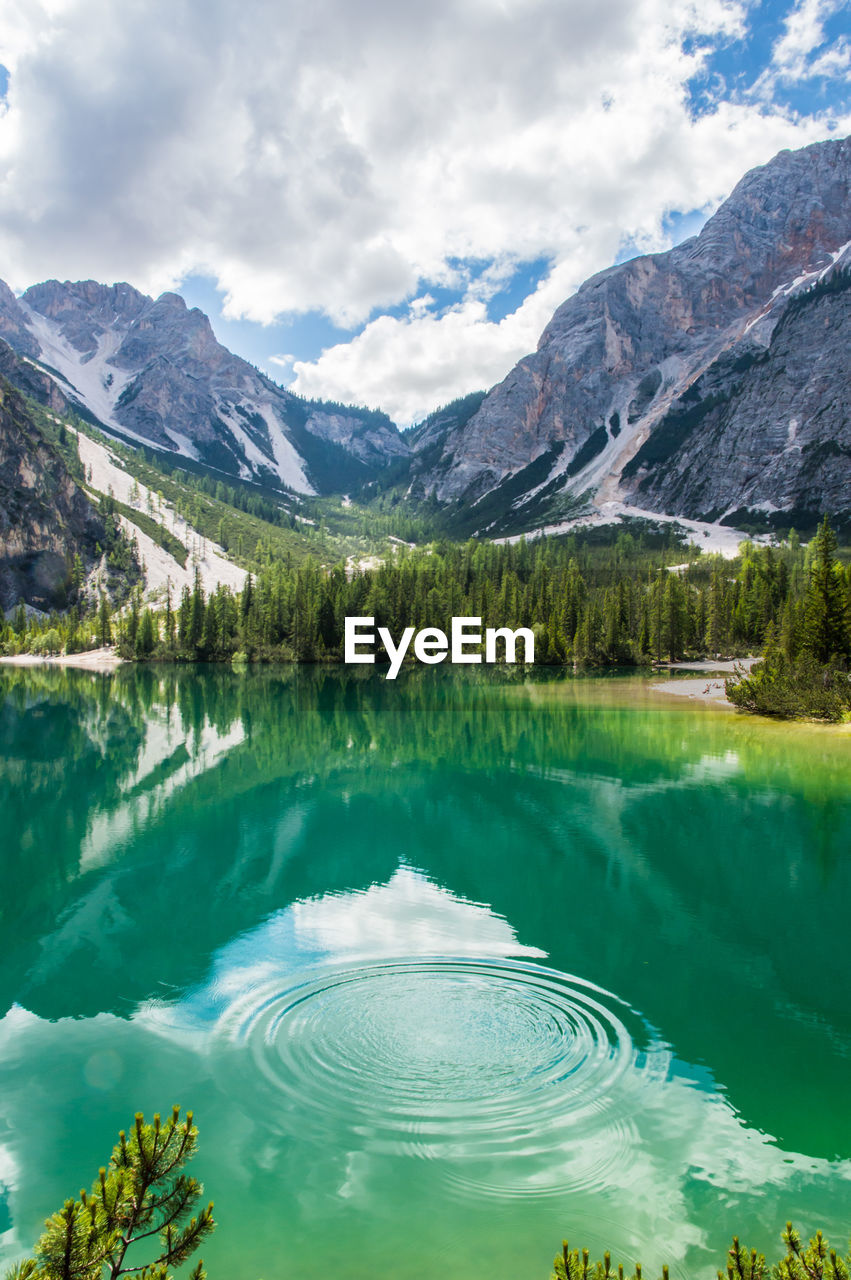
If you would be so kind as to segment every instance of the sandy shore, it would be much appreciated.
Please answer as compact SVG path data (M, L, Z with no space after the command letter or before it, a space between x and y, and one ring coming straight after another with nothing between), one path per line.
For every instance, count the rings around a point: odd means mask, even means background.
M756 657L749 657L741 659L715 660L706 659L700 660L675 662L663 664L665 670L675 670L716 673L732 673L741 668L748 672L755 662L760 660Z
M749 671L754 662L759 661L754 656L745 659L722 661L703 660L690 662L679 662L667 664L666 670L701 672L700 676L692 679L678 678L655 683L651 687L654 691L707 703L729 707L733 706L726 697L725 682L724 677L741 669Z
M101 672L111 672L124 661L115 653L114 649L105 647L99 649L72 654L47 657L39 655L28 654L0 657L0 664L20 666L53 666L72 667Z
M708 680L704 677L699 678L671 680L650 685L655 692L682 697L687 697L693 700L731 707L732 705L727 698L723 679L714 679Z

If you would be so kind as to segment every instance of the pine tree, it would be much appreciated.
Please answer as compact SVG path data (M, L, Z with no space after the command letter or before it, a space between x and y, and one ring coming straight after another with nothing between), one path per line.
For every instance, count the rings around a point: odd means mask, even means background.
M650 617L650 645L657 663L661 663L663 648L663 585L661 577L662 569L657 574L650 587L649 592L651 608Z
M109 645L112 639L112 633L110 619L110 609L108 600L104 592L101 592L98 613L98 625L99 639L101 647Z
M801 608L793 599L787 598L784 604L781 617L780 644L790 664L796 660L800 652L802 627L801 622Z
M131 648L135 647L139 624L141 604L141 592L138 587L132 592L130 603L130 609L126 623L126 638L127 642Z
M851 656L851 638L849 634L849 607L840 567L836 558L837 540L826 515L813 542L813 556L805 605L804 646L818 662L826 664L833 658L846 658Z
M142 611L135 640L135 657L142 658L149 656L154 650L158 636L157 625L153 613L148 607Z
M687 618L686 603L683 586L677 572L667 572L662 602L662 616L663 646L671 661L675 661L683 656Z
M183 652L187 652L189 643L189 631L191 608L191 600L188 586L185 583L182 589L180 604L178 610L178 647Z
M335 613L333 601L327 589L323 591L319 608L317 625L320 639L325 649L330 651L337 643L338 637Z
M166 603L165 626L165 642L169 651L173 651L175 646L175 617L172 605L172 594L170 577L168 577L166 584Z
M190 602L187 643L189 649L194 653L202 641L204 626L205 605L203 588L201 583L200 572L196 565L194 579L194 584Z
M220 647L220 634L218 614L218 593L214 593L207 603L205 611L203 633L200 648L204 657L211 659L216 657Z
M842 1259L830 1248L821 1231L817 1232L806 1247L802 1246L801 1236L789 1221L783 1234L783 1240L787 1247L787 1254L781 1261L776 1270L780 1280L849 1280L849 1269L851 1258Z
M191 1111L181 1123L177 1106L164 1126L158 1114L149 1125L138 1112L129 1138L121 1131L108 1166L101 1168L89 1194L82 1190L78 1199L68 1199L61 1210L48 1219L32 1256L8 1271L5 1280L112 1280L134 1272L142 1280L171 1280L171 1270L184 1264L215 1227L212 1203L192 1217L204 1188L181 1170L196 1152L197 1132ZM155 1256L144 1263L136 1245L155 1249ZM203 1262L199 1259L190 1280L204 1280Z
M242 619L247 618L251 612L253 592L253 582L251 573L249 572L242 591L240 606Z
M831 1249L820 1230L804 1248L800 1236L790 1222L782 1235L788 1254L770 1271L777 1280L850 1280L851 1257L843 1259ZM625 1280L622 1264L613 1270L610 1252L604 1253L603 1260L592 1261L588 1249L571 1249L567 1241L563 1241L561 1253L555 1258L551 1280L617 1280ZM737 1236L727 1254L725 1271L717 1271L718 1280L764 1280L768 1270L765 1257L755 1249L748 1250L742 1246ZM631 1280L642 1280L642 1265L636 1262ZM662 1265L662 1280L669 1280L669 1268Z
M738 1237L734 1236L731 1248L728 1252L726 1272L727 1280L763 1280L766 1264L764 1255L758 1253L756 1249L748 1250L742 1247ZM719 1280L725 1280L720 1270L718 1274Z

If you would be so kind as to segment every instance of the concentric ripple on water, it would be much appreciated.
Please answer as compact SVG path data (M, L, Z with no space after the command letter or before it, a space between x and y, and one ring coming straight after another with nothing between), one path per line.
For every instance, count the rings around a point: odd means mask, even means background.
M268 1119L301 1135L343 1134L369 1148L482 1158L509 1153L541 1154L563 1144L567 1130L581 1131L622 1126L625 1117L606 1115L623 1074L634 1071L635 1051L625 1025L610 1006L620 1003L590 984L533 964L455 959L420 959L314 971L291 982L274 984L246 992L227 1012L221 1027L257 1067L254 1084Z

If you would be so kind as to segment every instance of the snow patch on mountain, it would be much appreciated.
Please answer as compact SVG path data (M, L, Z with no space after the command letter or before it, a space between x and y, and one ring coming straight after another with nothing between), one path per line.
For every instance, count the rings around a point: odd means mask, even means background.
M73 347L49 318L41 315L21 300L20 305L27 315L30 329L41 347L41 360L61 375L81 403L105 425L124 431L114 416L115 405L122 392L133 377L132 373L120 369L109 363L122 341L122 335L109 329L99 336L96 352L87 357Z
M297 492L308 495L315 495L316 491L308 480L304 470L303 461L293 445L286 435L272 405L268 403L259 403L256 408L266 423L278 473L283 483Z
M597 527L619 523L622 519L642 519L657 525L662 523L676 525L689 535L689 543L707 554L718 554L727 560L738 556L740 544L746 540L757 542L766 541L725 525L655 512L618 501L609 501L599 505L595 511L576 518L541 527L530 532L494 539L498 544L515 544L525 539L562 535L583 527Z
M259 469L270 468L271 460L259 447L248 431L235 406L219 396L216 399L216 413L226 425L242 449L247 460ZM252 475L251 469L246 464L240 464L240 476L245 479L250 479ZM249 412L254 412L255 406L249 402L243 400L239 407Z
M191 459L198 460L200 456L198 450L189 438L184 434L178 431L172 427L166 426L165 430L167 434L176 446L179 452Z

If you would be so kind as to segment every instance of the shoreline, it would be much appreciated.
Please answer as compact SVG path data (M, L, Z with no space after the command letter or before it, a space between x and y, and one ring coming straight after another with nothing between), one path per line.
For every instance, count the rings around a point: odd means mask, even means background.
M71 667L98 672L111 672L124 663L125 660L119 657L114 649L105 647L100 649L84 651L75 654L48 656L32 654L22 654L0 657L0 664L25 667L40 666Z
M726 696L725 677L739 670L749 671L758 658L749 657L744 659L714 661L706 659L689 662L676 662L666 664L664 669L670 671L697 672L702 673L691 678L675 678L652 684L650 689L664 695L686 698L704 704L710 704L732 710L736 709Z
M639 689L642 702L652 704L684 707L688 703L719 710L725 714L739 709L727 699L724 677L738 665L747 670L760 658L750 657L745 659L716 662L705 660L668 664L656 669L657 673L682 671L684 675L665 680L648 679L646 668L633 670L627 684L631 685L633 701ZM35 668L71 668L99 674L112 674L120 667L158 665L120 658L113 648L101 648L70 655L43 656L24 654L0 657L0 667ZM807 725L851 737L851 722L828 724L813 718L801 717L782 720L785 724ZM325 663L264 662L245 664L250 668L269 671L276 667L294 668L304 666L314 669L321 666L344 667L343 663ZM514 687L530 692L555 687L555 681L526 681ZM775 718L746 713L736 719L777 724ZM229 663L195 663L176 664L185 668L214 666L231 667ZM601 681L612 691L623 682ZM585 674L606 675L599 668ZM565 669L553 667L552 672ZM688 672L700 673L689 677Z
M734 705L727 699L724 679L707 681L705 677L700 678L672 680L651 684L650 687L653 691L664 695L688 699L705 704L710 704L734 710Z
M701 672L693 678L675 678L657 682L649 686L654 692L732 708L726 696L723 676L739 667L749 668L757 658L749 658L741 660L713 661L704 659L691 662L665 663L658 671ZM75 654L46 656L28 653L0 657L0 665L23 667L56 667L73 668L109 674L128 661L119 657L113 647L102 647L94 650L83 651ZM721 675L721 679L706 678Z

